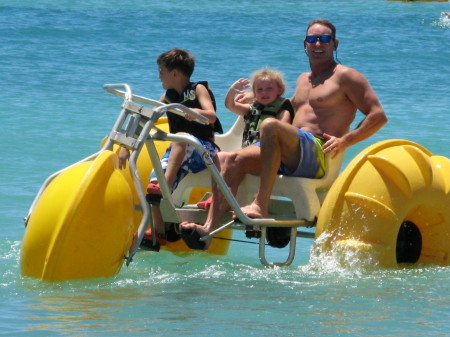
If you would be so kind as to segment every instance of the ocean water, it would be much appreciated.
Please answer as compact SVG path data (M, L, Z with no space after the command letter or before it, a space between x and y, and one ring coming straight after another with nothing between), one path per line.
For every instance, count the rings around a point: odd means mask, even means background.
M119 111L121 100L102 91L103 83L129 83L137 94L157 99L162 92L154 60L160 53L174 47L189 49L197 58L193 80L208 80L218 100L218 114L227 129L235 119L222 104L229 84L265 65L283 71L289 85L287 96L292 94L297 76L309 68L302 44L307 22L319 16L335 23L340 41L338 56L343 64L356 68L366 76L377 93L389 118L389 123L373 137L350 148L346 154L345 164L368 145L384 139L399 138L415 141L437 154L449 157L448 134L450 126L450 21L440 13L450 10L450 4L443 2L404 2L379 0L231 1L175 1L0 0L0 92L2 161L0 167L0 223L2 234L0 241L0 334L11 336L123 336L329 336L450 336L450 268L418 265L391 270L367 268L355 260L351 268L342 268L335 261L321 260L310 255L311 239L299 239L296 259L291 267L270 269L260 266L256 245L233 241L228 256L222 257L197 253L183 258L169 253L139 252L130 267L124 267L116 277L51 283L20 277L20 250L24 228L22 220L41 185L48 175L97 151L101 140L110 130ZM286 252L282 250L271 253L282 258ZM236 233L235 239L243 239L243 233Z

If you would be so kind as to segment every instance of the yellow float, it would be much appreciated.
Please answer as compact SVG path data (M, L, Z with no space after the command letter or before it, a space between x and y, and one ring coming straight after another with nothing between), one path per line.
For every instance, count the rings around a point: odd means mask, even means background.
M320 212L316 230L316 245L321 249L327 251L352 251L360 255L354 258L369 259L371 263L384 267L396 267L400 262L445 265L450 265L450 159L439 156L434 156L426 149L415 143L403 140L388 140L370 146L354 159L339 176L329 191Z
M25 219L26 226L21 249L21 275L51 281L99 277L110 277L117 274L127 258L131 261L133 250L133 236L138 229L142 219L142 207L132 175L130 167L124 170L118 168L118 145L106 145L104 139L102 151L93 155L50 176L45 182L32 205L28 215ZM141 188L145 189L152 166L145 142L136 161L138 179L141 183ZM229 240L214 240L208 252L216 254L226 254L229 246ZM163 249L174 251L192 251L183 241L169 242ZM154 125L161 130L168 132L168 123L166 118L160 118ZM156 143L156 150L159 156L163 155L169 143L162 141ZM231 237L232 232L228 231L221 236L226 239ZM194 188L193 197L187 196L193 202L197 202Z
M94 160L78 164L58 175L47 187L37 203L29 220L23 240L21 254L21 267L23 275L50 280L58 280L95 277L100 273L112 276L120 270L126 253L130 247L132 234L135 228L134 217L133 194L129 184L117 168L117 157L113 152L104 151ZM108 245L101 244L108 241Z
M315 246L323 252L351 252L360 259L382 267L395 267L401 262L450 265L450 159L434 155L420 145L404 140L388 140L370 146L352 160L345 170L339 175L343 156L327 161L330 168L322 179L311 179L277 176L270 208L270 219L248 219L240 210L239 205L253 197L258 183L257 177L247 175L234 198L209 157L204 157L209 170L185 177L174 192L170 193L160 168L159 158L165 151L170 141L187 141L196 146L192 136L169 135L167 120L161 116L167 111L196 115L184 106L170 106L131 94L131 88L123 85L106 85L104 90L125 97L118 120L99 152L50 176L44 183L29 211L21 252L21 275L50 281L113 276L119 272L124 262L130 263L139 246L146 228L152 225L150 208L145 197L145 186L151 170L155 169L163 194L160 206L166 223L178 223L183 220L203 223L207 211L196 209L195 204L210 187L211 176L215 179L238 218L239 222L230 221L230 214L224 215L223 225L211 235L220 234L220 239L215 236L208 253L227 254L233 229L244 229L259 238L259 256L262 263L269 266L290 264L294 258L296 237L311 237L311 233L297 231L298 227L316 225ZM224 152L240 147L243 124L239 118L230 131L216 140ZM267 262L264 254L266 234L270 245L282 248L289 243L289 257L284 263ZM118 145L134 150L126 170L118 169ZM161 248L174 252L191 251L182 239ZM281 230L283 243L273 241L274 230ZM150 109L136 102L150 103L158 107ZM116 88L125 88L124 93Z

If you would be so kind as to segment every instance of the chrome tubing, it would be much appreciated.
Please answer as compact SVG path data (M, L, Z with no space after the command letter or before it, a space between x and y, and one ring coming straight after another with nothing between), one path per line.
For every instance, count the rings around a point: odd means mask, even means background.
M112 94L125 98L125 100L133 100L138 101L142 103L149 104L158 107L163 107L163 111L169 111L176 114L183 116L188 115L194 120L202 124L210 124L207 118L185 106L179 103L175 103L165 104L159 101L147 98L146 97L133 94L129 85L127 84L105 84L103 87L104 90ZM124 89L124 91L119 89Z

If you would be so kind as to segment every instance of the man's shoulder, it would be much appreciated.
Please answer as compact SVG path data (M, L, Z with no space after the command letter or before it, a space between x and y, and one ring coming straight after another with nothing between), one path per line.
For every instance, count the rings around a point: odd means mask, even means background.
M347 77L362 76L362 75L360 72L353 68L347 66L341 65L343 64L338 64L336 68L336 72L335 73L340 76Z
M336 76L336 80L343 85L360 85L368 81L366 79L360 72L353 68L341 65L339 65L339 66L336 70L335 74Z
M310 82L311 72L302 72L298 77L296 83L296 88L299 89L305 85L306 85Z
M297 80L302 80L306 78L306 79L310 77L311 76L311 72L304 72L299 75Z

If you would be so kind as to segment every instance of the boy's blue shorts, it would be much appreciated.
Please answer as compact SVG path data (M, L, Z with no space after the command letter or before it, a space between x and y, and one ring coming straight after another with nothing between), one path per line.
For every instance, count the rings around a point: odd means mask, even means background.
M202 159L200 154L191 144L187 144L184 158L175 180L172 186L170 186L172 192L176 188L181 180L189 173L197 173L205 169L206 165ZM209 141L205 141L197 138L197 139L202 145L209 154L212 159L214 159L219 151L219 149L215 143ZM160 161L164 172L166 171L168 163L169 156L171 151L172 145L170 145L163 156ZM154 170L152 170L150 178L150 182L157 181L156 176Z

